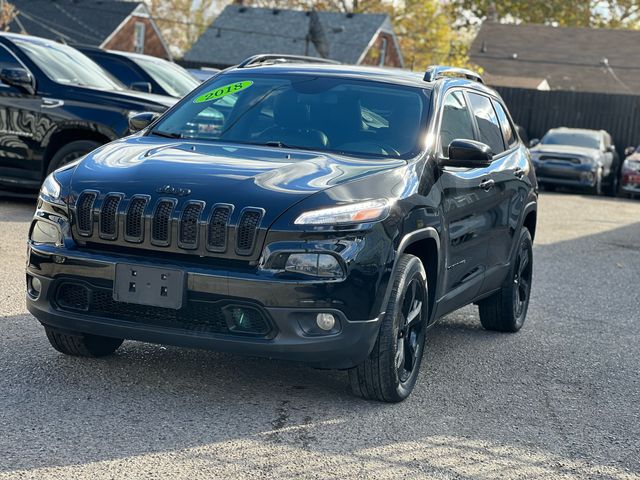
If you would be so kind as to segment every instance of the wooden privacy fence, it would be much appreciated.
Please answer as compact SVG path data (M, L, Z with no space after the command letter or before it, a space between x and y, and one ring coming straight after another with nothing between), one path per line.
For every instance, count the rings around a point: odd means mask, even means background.
M541 138L548 129L560 126L595 129L604 129L610 133L621 158L626 147L640 145L640 96L566 91L544 91L525 89L496 87L506 103L516 123L522 126L530 138Z

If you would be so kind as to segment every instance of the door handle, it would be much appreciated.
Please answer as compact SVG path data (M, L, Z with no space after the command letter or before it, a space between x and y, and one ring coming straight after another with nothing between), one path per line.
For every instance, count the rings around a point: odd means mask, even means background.
M518 168L513 172L516 177L520 178L520 179L524 177L525 173L526 173L524 169L520 168Z
M485 179L480 183L479 187L484 190L487 191L494 187L495 183L496 182L492 179Z

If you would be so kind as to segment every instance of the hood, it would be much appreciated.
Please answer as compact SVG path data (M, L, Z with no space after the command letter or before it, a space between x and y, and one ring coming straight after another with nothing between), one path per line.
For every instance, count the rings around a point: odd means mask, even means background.
M69 96L74 98L79 101L96 103L103 105L113 105L130 110L135 110L144 111L148 110L157 111L163 111L177 103L178 99L173 97L129 90L104 90L74 86Z
M573 155L573 156L577 155L594 158L600 155L599 150L588 148L565 145L549 145L539 144L530 150L532 154L552 154Z
M258 207L265 209L265 222L268 226L289 207L317 192L406 164L405 160L389 159L366 160L323 153L246 145L193 142L181 140L172 142L156 137L134 136L108 144L91 153L76 167L71 180L71 193L75 198L82 190L91 189L104 193L119 192L128 197L135 194L149 194L152 198L176 196L175 191L180 191L180 200L203 200L209 205L216 203L231 203L237 208Z

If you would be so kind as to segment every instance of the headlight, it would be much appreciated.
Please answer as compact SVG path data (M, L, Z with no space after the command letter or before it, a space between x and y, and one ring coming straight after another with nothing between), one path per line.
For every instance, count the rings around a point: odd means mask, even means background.
M383 220L389 214L389 202L386 198L368 201L316 210L303 213L293 222L298 225L323 225L346 224L356 224Z
M48 175L42 185L40 191L40 195L46 199L53 200L59 200L61 192L61 186L56 180L53 173Z

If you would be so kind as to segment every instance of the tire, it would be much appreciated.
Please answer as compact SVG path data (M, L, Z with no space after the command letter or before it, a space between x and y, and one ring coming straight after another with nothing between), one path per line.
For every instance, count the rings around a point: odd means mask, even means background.
M588 192L591 194L598 196L602 195L602 184L603 180L602 175L602 170L603 169L599 168L596 173L596 176L595 181L593 186L589 187Z
M530 297L533 265L532 242L529 230L523 226L521 231L516 252L507 278L501 289L490 297L478 302L481 325L487 330L503 332L516 332L521 329L526 318Z
M123 339L119 339L94 335L80 333L74 334L64 333L52 327L45 326L45 331L48 339L52 347L61 353L72 356L89 357L102 357L107 356L115 352L123 342Z
M606 196L616 197L620 194L620 181L618 168L616 168L611 171L609 182L605 190Z
M99 142L87 140L81 140L77 141L74 141L67 144L62 147L55 153L50 162L47 169L47 174L49 174L55 170L92 151L101 145Z
M552 184L543 184L544 191L553 192L555 192L557 188L557 186Z
M424 349L427 325L428 309L427 278L422 263L418 258L412 255L402 254L398 261L391 294L375 345L369 356L359 365L348 371L353 394L366 399L387 402L398 402L407 398L414 388L418 375Z

